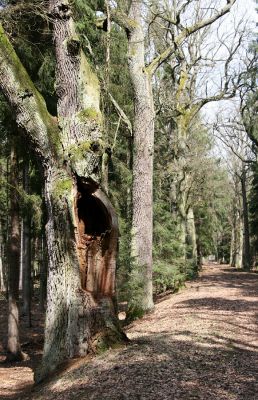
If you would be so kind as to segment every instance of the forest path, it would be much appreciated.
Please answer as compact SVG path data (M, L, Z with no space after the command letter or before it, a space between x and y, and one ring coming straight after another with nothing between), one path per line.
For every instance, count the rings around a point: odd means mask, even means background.
M213 264L205 266L199 278L192 282L188 282L185 289L178 293L168 296L157 304L153 313L133 323L127 330L131 345L106 352L89 362L82 360L78 361L70 369L43 385L36 387L31 394L21 397L28 399L73 400L77 399L98 400L164 400L168 399L187 400L197 399L210 400L258 400L258 275L254 273L237 272L227 266ZM0 398L6 399L10 396L2 397L0 388Z

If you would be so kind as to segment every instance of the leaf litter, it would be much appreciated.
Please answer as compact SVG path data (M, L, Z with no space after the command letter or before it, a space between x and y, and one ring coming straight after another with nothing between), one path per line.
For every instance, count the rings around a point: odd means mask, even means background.
M40 360L34 360L35 354L31 352L31 361L14 365L4 368L0 364L0 399L42 400L75 400L79 399L92 400L192 400L197 399L208 400L258 400L258 275L254 272L249 273L234 270L225 265L210 264L204 266L199 278L188 283L179 293L166 296L156 304L154 312L131 324L127 329L127 334L131 341L129 345L110 350L94 358L76 360L60 373L54 375L46 383L32 387L32 369Z

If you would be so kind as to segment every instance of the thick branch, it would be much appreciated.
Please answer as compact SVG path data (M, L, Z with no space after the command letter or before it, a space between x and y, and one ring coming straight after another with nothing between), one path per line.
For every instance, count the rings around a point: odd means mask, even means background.
M224 15L228 13L236 1L237 0L228 0L227 3L227 5L217 12L211 17L198 22L192 26L185 29L187 30L185 38L186 37L195 32L205 27L210 25L214 22L220 18Z
M228 100L234 97L236 93L236 89L234 88L231 93L227 93L227 91L226 90L222 90L221 92L217 94L200 100L195 104L197 111L200 111L203 106L211 102L214 102L222 100Z
M112 7L110 7L110 11L111 19L115 22L121 27L125 29L126 31L130 32L135 28L136 24L136 22L132 19L127 16L121 9L116 9Z
M56 141L58 137L58 127L53 117L48 113L44 99L36 89L28 74L14 50L1 25L0 26L0 88L14 112L16 121L18 125L25 133L28 139L33 146L36 152L44 162L52 157L51 150L54 137Z

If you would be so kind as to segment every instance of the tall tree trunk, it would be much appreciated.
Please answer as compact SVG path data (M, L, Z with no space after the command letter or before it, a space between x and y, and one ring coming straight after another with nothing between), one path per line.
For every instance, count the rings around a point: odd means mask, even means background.
M137 307L143 311L147 311L153 309L152 265L153 211L153 164L154 142L154 116L153 97L151 83L151 74L146 70L144 60L144 32L142 24L142 0L136 0L131 3L129 14L129 18L134 21L134 26L128 34L128 54L129 70L134 92L134 111L133 144L133 173L132 196L132 246L131 251L134 267L143 288L142 293L137 300Z
M1 244L0 247L0 292L4 292L5 290L4 274L3 269L3 264L1 250L2 250L1 248Z
M175 135L178 137L176 139L177 143L174 149L173 166L174 170L172 176L172 180L170 188L170 196L173 203L173 213L177 223L178 231L178 240L180 248L180 260L184 266L186 261L187 255L186 249L187 239L187 190L186 186L187 180L187 176L185 170L186 163L186 159L184 154L185 148L184 146L185 142L185 137L180 135L184 134L177 129L175 129L174 132L171 132L171 135Z
M133 159L133 137L131 136L128 137L127 145L126 164L129 171L132 171ZM126 203L126 215L127 221L132 221L132 198L131 187L128 186L127 190Z
M241 269L243 266L243 221L242 212L238 211L237 217L236 230L236 268Z
M230 254L230 265L235 268L242 268L243 256L242 258L243 250L243 231L242 208L242 201L238 194L240 189L239 187L239 182L237 182L235 188L235 194L233 206L233 221L231 237Z
M20 229L20 247L22 250L20 253L20 264L19 281L19 290L21 290L22 292L23 286L23 249L24 233L24 228L23 219L21 220Z
M249 221L249 216L248 205L246 189L246 171L245 166L244 164L242 169L241 184L242 197L243 207L243 226L244 224L243 233L244 236L243 241L244 241L243 248L243 268L247 270L251 270L251 259L250 242Z
M233 218L233 223L231 235L230 253L230 266L235 267L236 263L236 227L235 214Z
M23 313L27 316L27 321L29 328L31 325L31 295L32 297L31 288L31 228L31 219L29 215L30 210L26 210L26 214L23 219L23 238L22 242L23 246L22 248L23 252L23 266L22 270L23 274L22 284L23 294ZM29 166L28 162L24 161L23 178L23 187L26 194L29 194Z
M43 312L45 309L45 304L47 296L47 260L46 241L45 235L43 232L41 239L41 252L40 271L40 307Z
M20 232L19 209L19 204L17 190L19 183L18 179L19 173L17 157L15 146L11 145L9 183L11 188L10 193L10 219L8 243L7 253L8 255L8 333L7 356L7 361L19 361L23 360L23 355L20 344L19 335L19 280L20 258Z
M2 222L0 218L0 292L4 292L6 290L5 279L4 263L3 244L3 237L2 226Z
M191 206L188 210L187 215L187 244L189 248L188 253L188 257L196 267L197 265L197 248L196 231L195 224L193 208L192 210Z
M171 197L173 200L175 207L174 211L176 218L179 231L178 237L181 251L181 258L183 265L185 265L187 256L187 251L186 247L187 243L187 228L188 224L187 217L187 197L189 189L188 184L189 177L187 171L187 136L189 132L190 123L192 118L192 112L190 105L188 86L189 84L188 79L187 66L185 62L182 62L178 85L175 89L176 104L177 117L174 118L173 123L169 123L170 137L170 144L173 156L173 177L171 187Z
M177 194L177 201L178 209L177 218L177 222L179 229L179 233L178 237L181 251L181 257L180 257L183 263L185 264L187 256L186 246L187 242L187 222L186 201L186 193L184 188L182 184L184 184L184 178L181 173L179 174L181 178L179 179L180 183L179 185L180 187Z
M197 236L197 249L196 247L197 253L197 264L198 270L201 270L203 263L203 259L202 248L198 235Z

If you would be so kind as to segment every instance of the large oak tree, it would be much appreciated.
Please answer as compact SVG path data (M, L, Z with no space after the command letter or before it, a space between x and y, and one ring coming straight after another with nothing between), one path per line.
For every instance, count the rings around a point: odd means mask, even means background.
M100 109L100 89L98 79L82 50L80 40L75 30L71 6L69 0L49 0L48 15L53 27L53 37L56 55L56 91L58 99L57 109L58 113L57 118L50 115L44 99L36 88L15 52L4 30L0 26L0 88L13 110L17 124L23 133L32 150L37 156L41 164L45 187L45 199L48 216L46 227L46 237L48 253L48 281L44 352L42 364L36 375L36 380L40 381L65 358L85 355L95 344L124 338L118 326L114 307L115 285L115 273L118 231L116 214L107 196L101 188L101 170L100 165L105 146L102 140L102 117Z

